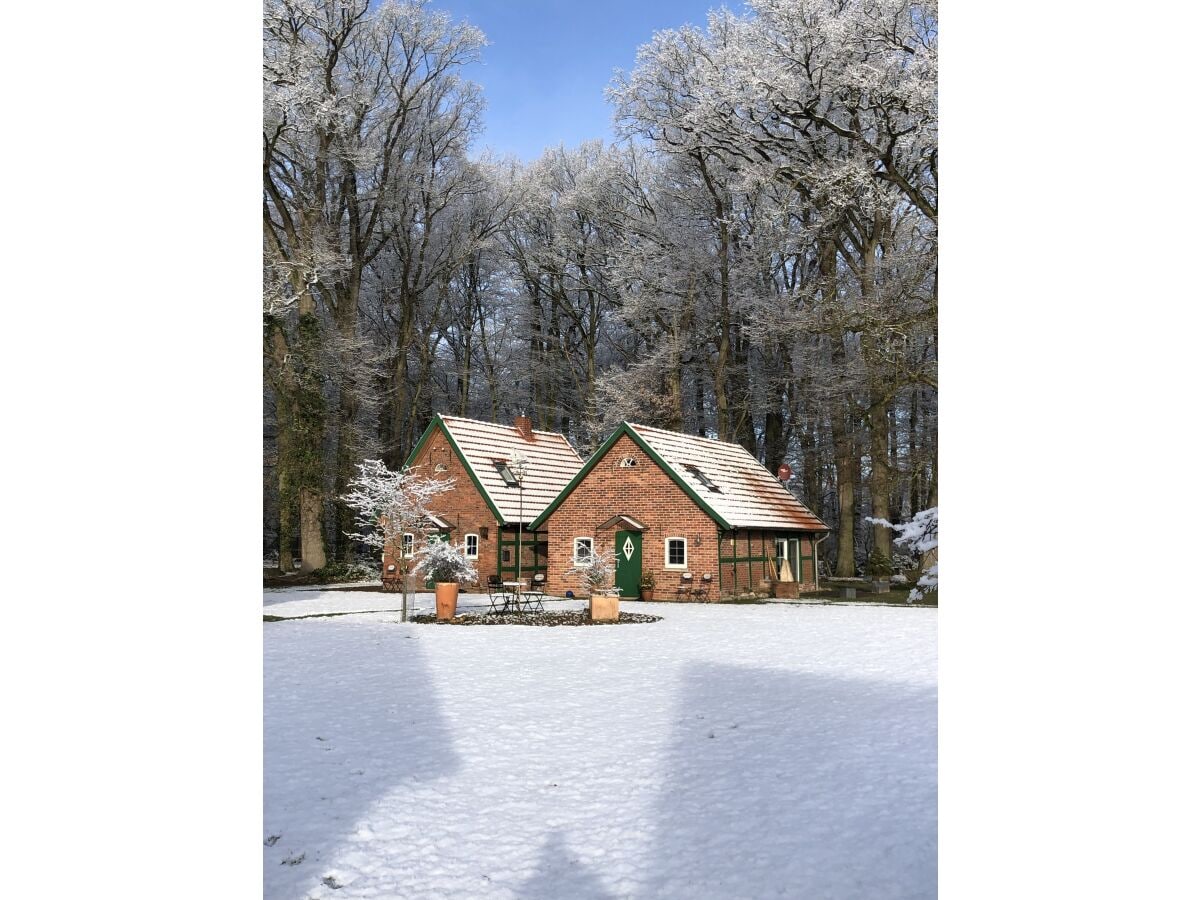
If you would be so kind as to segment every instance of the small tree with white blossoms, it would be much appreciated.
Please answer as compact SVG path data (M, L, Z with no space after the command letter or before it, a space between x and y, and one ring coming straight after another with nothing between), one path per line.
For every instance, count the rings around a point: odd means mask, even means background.
M615 571L615 553L609 550L599 551L592 550L588 556L578 560L566 571L565 576L573 576L577 578L581 587L591 593L606 589L610 584Z
M428 505L434 497L453 488L454 479L433 479L420 477L413 466L393 473L381 460L366 460L357 465L358 474L347 486L351 489L340 498L356 512L355 524L362 530L349 535L380 551L391 548L401 574L402 588L402 621L408 621L408 578L409 562L403 551L403 534L427 533L430 529L430 512Z
M883 519L868 518L867 521L887 526L897 532L896 543L907 547L919 555L916 586L910 592L908 601L913 602L923 598L929 591L938 589L938 569L936 553L938 542L938 507L933 507L916 514L909 522L895 525ZM928 569L923 571L924 566L932 562Z
M435 583L459 583L476 580L477 571L474 565L466 556L462 548L449 542L435 539L416 552L416 568L426 573L427 577Z

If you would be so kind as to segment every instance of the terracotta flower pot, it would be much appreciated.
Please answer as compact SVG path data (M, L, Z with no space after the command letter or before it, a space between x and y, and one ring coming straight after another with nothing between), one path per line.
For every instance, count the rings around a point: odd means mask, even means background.
M654 588L643 588L641 591L641 599L644 601L653 601L654 597Z
M459 585L455 582L438 582L435 588L436 612L438 620L447 621L453 618L456 612L457 601L459 592Z

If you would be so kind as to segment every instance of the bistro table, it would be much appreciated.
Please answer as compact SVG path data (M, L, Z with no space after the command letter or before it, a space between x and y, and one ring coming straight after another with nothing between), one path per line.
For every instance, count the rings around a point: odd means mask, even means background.
M503 606L503 611L506 612L510 611L510 601L514 612L521 613L521 595L525 585L523 580L518 581L506 581L502 583L506 594Z

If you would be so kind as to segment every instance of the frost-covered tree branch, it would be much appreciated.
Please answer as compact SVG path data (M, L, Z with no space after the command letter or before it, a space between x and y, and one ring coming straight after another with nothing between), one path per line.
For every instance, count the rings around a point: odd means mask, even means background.
M437 496L453 488L453 478L435 479L420 476L415 467L393 472L381 460L366 460L357 465L358 474L349 482L348 491L340 498L353 513L356 530L348 535L376 550L391 552L401 569L403 600L403 619L407 621L408 601L408 562L402 548L403 535L407 533L422 534L430 531L430 502Z
M906 547L919 555L918 576L915 587L911 590L908 600L912 602L923 598L929 591L936 590L938 585L938 567L937 558L938 536L938 507L933 507L917 513L910 521L896 525L884 519L867 518L867 521L890 528L897 533L896 543Z

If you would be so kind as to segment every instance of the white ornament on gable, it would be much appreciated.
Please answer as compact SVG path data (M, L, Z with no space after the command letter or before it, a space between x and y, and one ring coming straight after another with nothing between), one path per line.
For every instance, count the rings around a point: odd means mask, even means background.
M635 549L631 539L628 535L622 548L624 555L627 560L630 560Z

